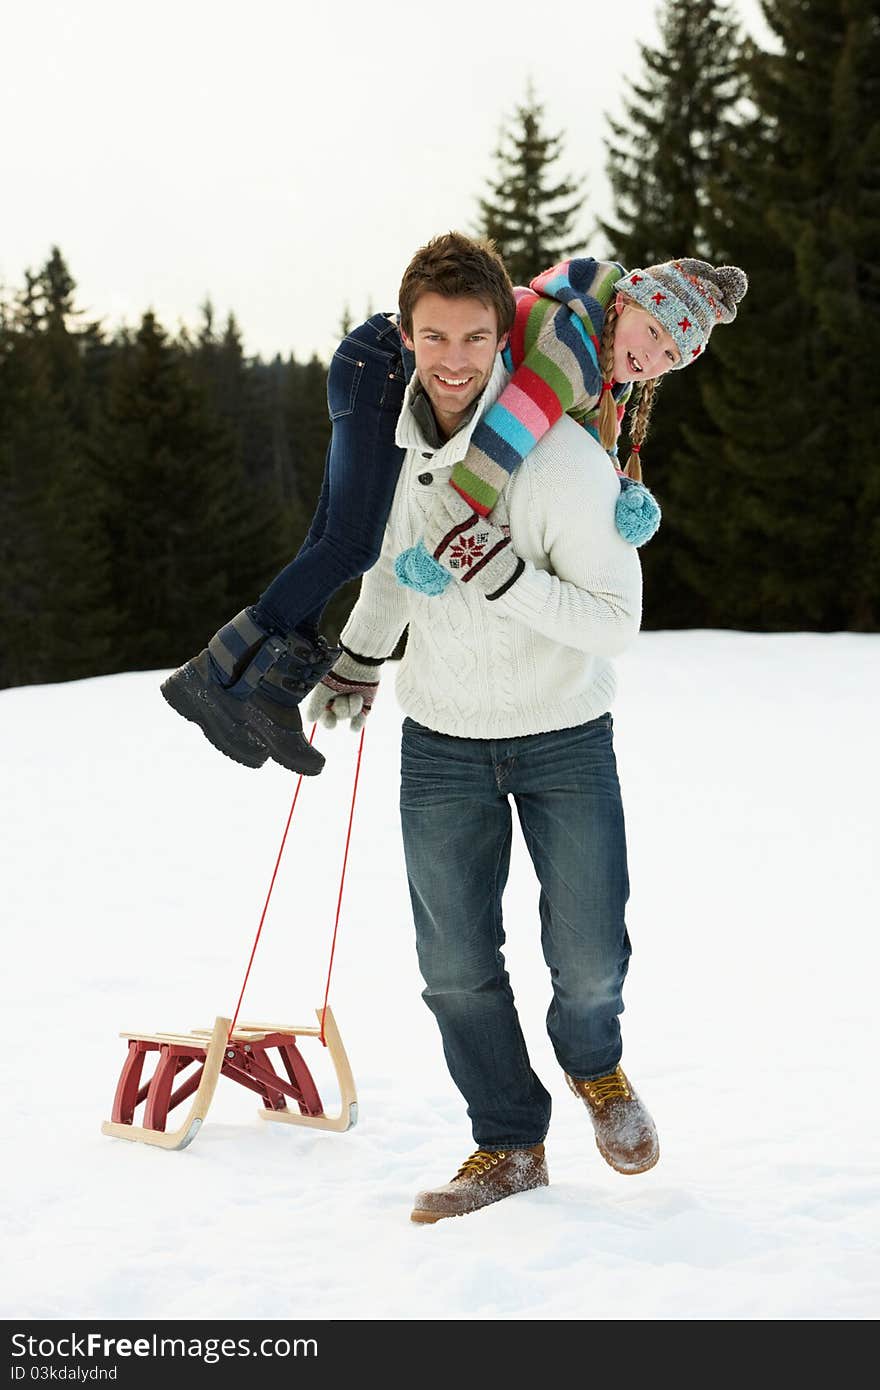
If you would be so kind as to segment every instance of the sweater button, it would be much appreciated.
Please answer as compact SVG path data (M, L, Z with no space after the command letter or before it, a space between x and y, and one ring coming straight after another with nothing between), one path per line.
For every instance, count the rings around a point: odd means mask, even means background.
M418 475L418 482L425 486L429 486L433 481L433 476L430 472L426 472Z

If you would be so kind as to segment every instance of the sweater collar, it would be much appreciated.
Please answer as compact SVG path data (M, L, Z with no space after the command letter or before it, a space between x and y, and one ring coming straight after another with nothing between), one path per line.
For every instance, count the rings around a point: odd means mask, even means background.
M496 357L492 373L483 392L476 402L470 418L454 435L439 446L427 437L419 421L420 410L412 407L423 390L415 371L407 387L401 412L396 429L395 442L399 448L424 450L430 447L437 463L456 463L465 456L474 430L482 417L498 397L508 381L509 375L499 352Z
M416 378L417 383L410 402L411 411L417 426L424 440L434 448L439 450L446 442L441 434L430 399ZM477 405L477 399L472 403L468 416L468 421L463 422L462 428L469 421Z

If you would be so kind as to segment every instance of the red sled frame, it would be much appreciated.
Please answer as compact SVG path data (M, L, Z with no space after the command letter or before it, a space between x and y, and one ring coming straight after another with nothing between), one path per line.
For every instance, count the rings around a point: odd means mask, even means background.
M259 1115L267 1120L344 1132L353 1127L357 1119L357 1098L351 1069L330 1007L316 1009L320 1027L243 1023L230 1034L231 1020L218 1016L212 1029L195 1029L188 1033L121 1033L129 1045L116 1090L111 1119L102 1123L102 1133L171 1150L185 1149L195 1138L209 1109L221 1073L259 1095L264 1103ZM308 1067L297 1045L297 1037L323 1038L335 1069L341 1103L338 1115L328 1117ZM183 1121L173 1130L166 1129L169 1113L193 1097ZM148 1083L142 1080L147 1054L158 1053L155 1069ZM276 1048L284 1073L278 1072L269 1053ZM142 1123L135 1124L135 1113L143 1105ZM296 1111L288 1108L288 1099L296 1103Z

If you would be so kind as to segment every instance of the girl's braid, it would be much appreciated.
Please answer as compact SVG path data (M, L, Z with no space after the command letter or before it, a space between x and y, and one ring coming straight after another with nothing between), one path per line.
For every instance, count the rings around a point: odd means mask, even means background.
M660 382L660 378L654 378L641 383L637 406L630 414L629 432L632 443L632 449L625 470L626 475L637 481L642 481L642 471L640 459L641 446L646 436L656 390Z
M618 426L616 404L610 387L613 379L613 355L615 330L618 314L613 300L606 310L599 352L599 362L603 383L597 423L600 442L603 448L609 451L614 449L617 440Z

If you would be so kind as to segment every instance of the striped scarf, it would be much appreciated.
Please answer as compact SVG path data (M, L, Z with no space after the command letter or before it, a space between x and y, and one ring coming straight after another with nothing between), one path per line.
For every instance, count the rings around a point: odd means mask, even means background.
M564 261L534 278L528 287L515 287L516 310L513 328L502 355L505 366L512 373L510 381L475 429L467 454L453 469L450 482L479 514L488 516L512 473L544 434L565 412L573 416L598 439L597 420L602 387L599 353L605 313L619 279L626 273L621 265L581 258ZM630 382L613 387L619 429L632 388ZM616 443L610 455L616 460Z

